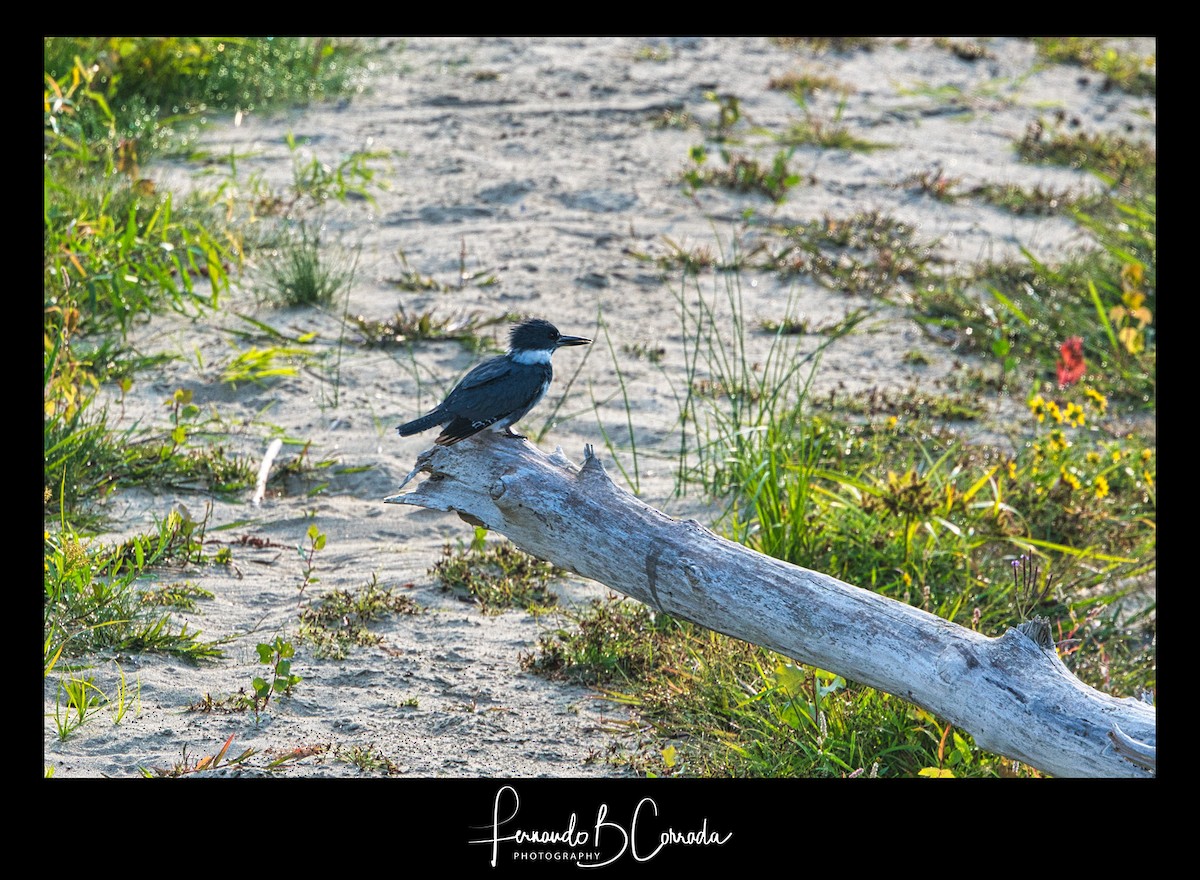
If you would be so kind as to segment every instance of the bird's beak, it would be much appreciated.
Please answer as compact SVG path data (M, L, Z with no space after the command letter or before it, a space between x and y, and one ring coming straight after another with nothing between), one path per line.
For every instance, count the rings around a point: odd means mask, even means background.
M584 337L574 336L560 335L556 343L556 347L571 346L590 344L592 340Z

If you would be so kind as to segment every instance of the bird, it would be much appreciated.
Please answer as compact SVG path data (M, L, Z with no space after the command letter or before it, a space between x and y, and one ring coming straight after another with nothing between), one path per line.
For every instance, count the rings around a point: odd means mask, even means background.
M554 324L541 318L529 318L511 327L509 347L505 354L487 359L471 369L438 406L421 417L397 427L400 436L410 436L437 426L443 426L434 443L441 446L449 446L488 428L514 438L525 439L510 430L511 426L528 413L544 396L553 378L551 355L561 347L591 344L592 339L561 334Z

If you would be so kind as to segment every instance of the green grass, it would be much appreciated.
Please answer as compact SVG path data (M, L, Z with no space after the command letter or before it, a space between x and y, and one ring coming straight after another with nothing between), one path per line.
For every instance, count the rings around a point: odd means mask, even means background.
M710 451L709 491L721 487L729 505L719 530L752 548L844 579L994 636L1034 614L1047 618L1063 659L1085 682L1121 696L1155 688L1154 627L1120 622L1103 607L1132 589L1138 576L1154 568L1154 452L1140 443L1100 440L1088 430L1088 421L1064 428L1038 423L1032 408L1033 439L1014 456L970 446L913 418L908 426L885 418L876 429L802 415L783 405L760 420L759 430L740 432ZM901 700L625 601L600 603L562 621L524 662L532 670L600 686L608 699L635 711L652 730L654 745L623 761L641 773L734 776L912 775L938 773L984 777L1032 772L976 748L968 736ZM1012 578L1012 560L1031 553L1048 571L1042 601L1030 605Z
M1044 618L1062 659L1085 682L1116 695L1133 696L1156 687L1154 605L1142 606L1125 618L1112 611L1156 566L1156 452L1153 441L1123 434L1107 398L1088 382L1027 394L1024 420L1012 427L1013 447L1002 449L969 442L942 427L959 410L942 410L926 396L846 398L829 404L808 399L821 351L800 355L789 316L772 323L771 335L745 324L737 272L712 278L722 293L679 298L690 383L677 395L682 427L677 486L714 502L719 532L760 552L832 575L993 636L1034 617ZM978 749L967 734L896 698L626 601L609 600L563 614L522 663L533 671L597 686L608 699L636 713L628 749L615 748L608 760L646 775L751 776L1038 775L1030 769ZM1036 566L1037 574L1018 579L1013 565Z
M43 627L45 675L62 662L104 651L135 653L161 653L196 662L220 656L219 645L200 639L200 633L163 612L158 594L140 588L150 574L169 572L171 565L207 563L202 544L205 525L173 512L152 533L136 536L116 546L94 545L68 526L46 531L44 543L44 574L45 594Z
M167 150L183 152L197 125L214 114L269 110L353 89L363 57L351 44L298 38L53 38L44 39L44 562L44 675L61 673L54 722L63 737L106 708L118 722L136 700L123 676L111 689L81 671L107 653L162 653L192 662L220 657L220 646L176 618L175 611L192 612L211 594L191 584L170 582L179 566L228 565L233 556L228 546L209 556L202 540L208 524L173 511L151 531L110 547L88 536L105 525L96 499L125 487L229 493L253 486L253 464L223 447L228 427L193 403L190 392L180 389L167 399L158 422L115 429L112 411L95 403L106 382L123 396L164 360L139 356L124 340L134 326L167 309L196 317L219 307L246 250L246 237L227 209L236 185L179 199L145 174L145 162ZM369 197L377 155L357 154L334 166L297 160L292 202ZM310 248L308 264L294 262L289 291L319 299L339 287ZM201 767L216 766L224 750ZM252 365L229 375L252 374Z
M301 610L298 640L313 644L315 657L339 660L346 658L353 647L378 645L383 638L370 629L371 624L392 614L419 614L422 610L411 597L396 593L392 588L381 587L373 574L371 581L359 591L333 590L323 595L320 600Z
M1090 381L1107 395L1153 406L1156 377L1156 355L1154 319L1156 296L1156 215L1154 195L1118 200L1106 213L1120 220L1106 222L1077 211L1078 222L1093 229L1101 248L1050 266L1026 250L1024 262L981 265L972 276L917 287L914 297L922 322L952 334L959 350L993 355L1006 375L1021 366L1024 375L1044 384L1055 380L1063 341L1074 336L1081 338Z
M512 609L521 609L534 613L541 613L558 602L558 598L549 585L556 573L553 566L525 553L507 541L486 542L487 530L476 526L475 538L469 546L454 549L449 545L444 546L443 557L430 570L445 591L453 594L461 600L476 605L482 613L491 615L500 614Z
M753 157L742 153L734 153L723 148L717 152L723 164L719 166L709 164L709 151L704 145L698 145L689 150L690 166L682 173L682 180L688 189L693 191L707 186L716 186L740 193L753 193L765 196L776 202L782 201L788 191L800 182L801 177L788 166L792 155L791 149L778 151L769 164L763 164Z
M643 741L649 732L652 743L611 762L650 776L765 777L914 776L931 767L951 768L964 775L996 775L1007 770L1006 762L982 752L958 735L948 749L938 749L946 728L924 711L825 671L800 667L764 649L658 613L629 600L596 600L540 639L536 650L522 658L524 667L540 674L596 686L610 701L636 713Z
M1061 165L1073 168L1091 170L1139 193L1153 193L1156 185L1156 149L1147 143L1130 141L1114 134L1064 130L1064 120L1057 118L1030 123L1021 139L1015 145L1016 154L1024 161L1032 163Z
M770 229L772 236L766 255L759 264L783 275L807 275L826 288L852 294L863 294L888 299L893 298L898 283L917 286L932 273L934 242L921 241L912 225L877 211L864 211L845 217L828 216L799 225L775 226Z
M296 229L292 230L266 262L264 270L268 298L277 304L292 307L319 305L329 305L352 284L356 262L356 255L347 254L322 244L320 232L301 222Z
M1156 56L1140 57L1114 48L1101 38L1081 37L1042 37L1034 40L1039 56L1047 62L1073 64L1101 73L1105 78L1105 88L1114 87L1134 95L1156 95Z

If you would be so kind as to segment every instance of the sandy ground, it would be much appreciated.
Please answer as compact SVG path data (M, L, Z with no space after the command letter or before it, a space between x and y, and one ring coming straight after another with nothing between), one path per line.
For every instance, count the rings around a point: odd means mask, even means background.
M665 256L673 248L753 246L743 212L794 223L875 210L909 222L948 267L1030 251L1049 260L1087 242L1067 218L1020 216L970 200L942 204L901 184L908 176L939 167L965 189L984 182L1080 192L1098 183L1071 169L1021 164L1011 146L1031 122L1061 110L1085 129L1155 141L1155 102L1102 89L1101 77L1065 66L1037 69L1032 44L1011 38L987 41L989 57L969 62L925 39L842 54L792 50L760 38L483 39L384 40L388 54L360 96L287 114L214 121L198 140L215 164L162 161L145 172L168 189L215 188L229 172L221 157L236 154L239 181L285 190L298 156L335 164L356 150L381 151L374 204L358 199L306 211L332 249L359 255L349 301L330 311L277 309L263 302L263 276L252 268L219 312L194 320L167 314L136 330L139 350L180 355L110 405L110 425L166 424L165 400L181 387L224 425L226 446L259 460L276 435L287 441L278 463L292 461L307 442L310 460L336 462L309 481L274 481L262 505L195 494L120 493L103 501L119 536L143 531L180 504L197 520L208 514L210 538L229 543L235 564L161 573L161 584L192 583L214 594L182 618L209 638L231 638L223 660L196 667L156 656L95 657L96 682L111 692L119 665L140 696L119 725L102 713L62 742L52 724L57 676L45 680L44 762L59 777L126 777L214 754L232 734L229 754L256 753L229 774L358 777L364 772L339 756L358 748L387 759L389 773L409 777L601 777L628 774L603 760L611 747L635 747L613 732L629 715L591 691L524 673L517 661L556 620L514 611L491 617L443 592L429 572L445 545L471 541L472 529L455 517L385 504L433 434L400 439L393 428L425 411L477 358L455 342L424 343L414 350L345 345L341 311L382 321L397 313L492 317L510 313L547 317L567 333L598 337L598 345L558 353L556 388L522 426L531 435L542 429L569 375L580 369L569 396L539 445L580 461L585 443L595 444L615 480L634 466L601 318L620 357L633 418L641 496L676 516L712 517L695 498L674 499L675 397L684 377L680 303L724 296L711 273L684 287L638 255ZM804 115L799 106L769 81L792 71L831 75L854 90L845 96L820 92L808 105L814 116L890 146L870 153L801 148L791 162L805 179L782 203L709 187L689 197L678 181L700 129L656 124L664 113L685 114L708 126L718 111L706 92L738 96L743 121L738 149L768 162L779 148L751 126L777 132ZM825 353L816 388L934 387L954 369L955 354L930 343L903 313L868 298L832 292L806 280L749 272L742 285L746 320L781 317L788 306L818 326L863 307L871 313L854 335ZM389 617L375 625L381 646L355 649L345 661L320 660L298 643L295 693L272 704L264 716L187 711L202 697L234 694L261 671L254 645L295 633L304 566L296 550L311 523L327 536L305 603L332 589L359 590L373 580L417 601L424 613ZM222 382L221 369L243 350L273 344L238 316L249 316L291 337L313 332L320 362L269 384ZM568 580L557 585L564 605L607 594L600 584ZM410 270L446 285L444 290L402 291L395 281ZM275 757L320 747L324 750L267 771ZM918 347L931 362L914 367L903 356ZM637 352L662 348L660 364ZM619 446L605 449L600 423ZM814 335L798 343L807 352L821 340ZM506 324L486 330L502 343Z

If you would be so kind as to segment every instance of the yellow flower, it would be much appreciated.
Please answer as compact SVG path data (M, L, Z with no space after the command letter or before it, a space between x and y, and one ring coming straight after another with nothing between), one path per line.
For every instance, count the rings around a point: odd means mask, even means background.
M889 416L886 422L886 430L894 430L898 424L898 420L897 416L893 415Z
M1015 460L1009 460L1007 463L1007 472L1010 479L1016 479L1017 475L1017 469Z
M1065 450L1070 445L1061 429L1055 429L1050 432L1048 446L1051 451L1058 452Z
M1028 403L1031 412L1036 418L1039 423L1044 421L1045 415L1046 402L1040 394L1036 394Z
M1146 448L1141 451L1141 458L1143 462L1149 461L1152 456L1151 449Z
M1154 476L1148 471L1143 471L1142 476L1144 480L1149 488L1153 489L1155 485Z
M1102 475L1098 475L1093 482L1095 496L1097 499L1106 497L1109 493L1109 485L1107 479Z
M1064 418L1062 410L1059 407L1055 401L1048 401L1046 404L1046 410L1057 423L1062 423Z
M1066 483L1072 490L1078 490L1081 485L1079 479L1064 466L1060 471L1060 475L1062 482Z
M1100 456L1099 453L1093 450L1086 453L1085 460L1090 464L1098 464L1100 460Z
M1077 426L1083 426L1085 422L1085 414L1083 409L1072 401L1067 407L1065 414L1065 419L1068 424L1073 424Z
M1094 389L1089 387L1084 389L1084 394L1089 400L1098 410L1100 414L1105 414L1107 407L1107 401L1106 397Z
M1119 463L1122 457L1122 451L1118 448L1113 448L1111 455L1112 461L1115 463Z

